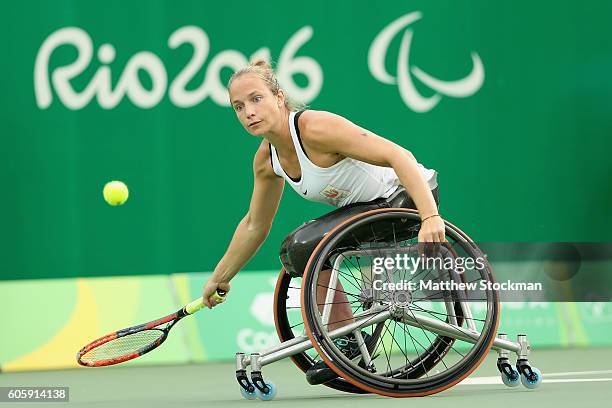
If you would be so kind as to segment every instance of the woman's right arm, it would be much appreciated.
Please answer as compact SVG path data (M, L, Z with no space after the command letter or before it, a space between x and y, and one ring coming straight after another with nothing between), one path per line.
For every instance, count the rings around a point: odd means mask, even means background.
M253 161L254 185L249 210L245 216L238 225L226 252L217 265L211 277L204 286L203 291L204 304L210 308L217 304L211 297L218 288L229 292L229 282L254 255L267 237L271 228L282 194L284 186L284 179L277 176L272 169L270 158L269 142L264 140L260 145Z

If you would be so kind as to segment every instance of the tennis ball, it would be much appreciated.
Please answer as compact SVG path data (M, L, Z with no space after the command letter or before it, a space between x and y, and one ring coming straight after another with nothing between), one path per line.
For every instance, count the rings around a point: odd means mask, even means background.
M128 188L123 182L119 181L112 181L105 184L103 191L103 197L107 203L113 206L122 205L127 201L129 194Z

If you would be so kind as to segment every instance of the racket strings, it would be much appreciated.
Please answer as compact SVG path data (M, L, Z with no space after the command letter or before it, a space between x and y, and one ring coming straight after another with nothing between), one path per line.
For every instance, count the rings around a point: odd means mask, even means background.
M81 357L82 362L93 362L121 357L136 352L149 345L156 342L164 336L164 332L160 330L145 330L121 337L117 338L92 349Z

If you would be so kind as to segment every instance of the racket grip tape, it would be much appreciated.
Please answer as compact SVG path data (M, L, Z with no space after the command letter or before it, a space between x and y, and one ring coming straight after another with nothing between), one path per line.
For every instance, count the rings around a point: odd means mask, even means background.
M205 307L202 296L201 297L191 302L185 306L185 310L187 314L191 314L195 313ZM225 300L226 292L218 289L216 293L212 295L213 299L220 303Z

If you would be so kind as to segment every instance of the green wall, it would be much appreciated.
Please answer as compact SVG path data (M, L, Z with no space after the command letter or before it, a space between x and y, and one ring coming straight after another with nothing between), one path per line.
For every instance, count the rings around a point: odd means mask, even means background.
M16 280L0 284L0 310L11 310L10 318L3 322L4 329L0 338L0 370L4 372L72 368L78 367L75 355L84 345L115 330L146 322L176 310L201 294L201 285L211 274L198 274L60 279ZM194 316L186 318L174 327L166 342L157 350L121 365L171 364L233 360L237 351L248 353L259 352L278 344L272 311L277 271L259 271L239 276L226 303L213 311L205 309ZM574 347L609 346L612 342L612 302L545 302L513 301L501 303L502 317L498 331L508 334L508 339L515 342L518 334L527 333L529 341L534 348L534 359L538 359L538 350L547 347ZM288 310L290 322L301 322L300 310ZM474 301L470 306L475 315L482 313L484 305ZM291 291L288 304L299 304L299 291ZM432 302L427 307L444 313L443 303ZM390 342L391 332L382 332L386 342ZM453 348L465 346L463 342L457 342ZM519 270L527 265L518 263Z
M334 111L410 149L422 163L439 171L442 214L480 241L607 241L612 224L612 166L608 157L611 147L612 46L609 19L612 3L605 1L570 2L410 1L380 2L337 1L283 2L238 3L189 1L117 2L54 1L13 2L0 12L0 36L3 40L0 74L1 202L0 279L14 279L139 274L160 274L211 270L222 255L236 225L247 210L252 183L251 162L259 141L245 133L224 101L222 86L241 59L268 53L283 72L285 87L317 109ZM484 68L483 85L454 84L459 97L441 95L438 105L421 113L401 97L398 85L380 82L368 67L368 50L379 33L399 18L415 12L412 23L400 28L389 43L383 67L395 81L399 59L412 70L404 72L425 99L437 93L422 81L422 71L443 81L457 81L471 74L474 54ZM304 201L287 188L270 238L246 269L278 269L278 245L285 235L301 223L333 208ZM92 58L68 83L76 93L85 94L97 84L101 87L87 102L61 88L61 68L72 65L80 53L69 43L51 49L46 70L42 47L59 30L71 41L93 42ZM210 50L184 88L178 80L196 53L189 43L178 46L180 35L195 39L205 33ZM131 198L123 207L113 208L104 203L101 193L104 183L115 178L127 182ZM111 63L100 63L98 52L102 44L112 44L116 54ZM409 58L398 58L407 31L413 32ZM140 62L150 67L155 79L132 64ZM112 90L104 91L105 74L110 75ZM131 96L112 95L127 86ZM102 60L110 60L109 47L103 47ZM44 77L49 81L47 101L44 97ZM207 96L199 95L205 82Z

